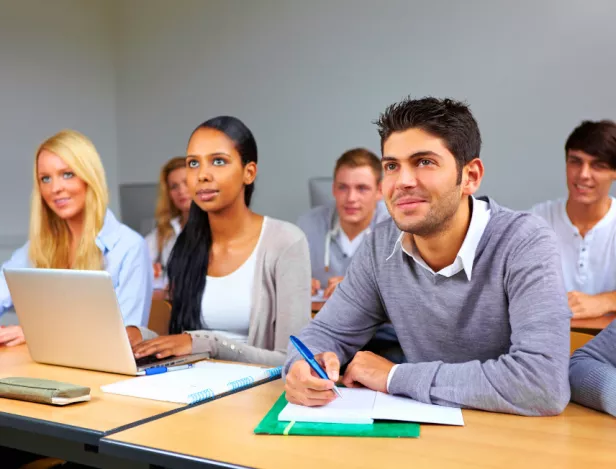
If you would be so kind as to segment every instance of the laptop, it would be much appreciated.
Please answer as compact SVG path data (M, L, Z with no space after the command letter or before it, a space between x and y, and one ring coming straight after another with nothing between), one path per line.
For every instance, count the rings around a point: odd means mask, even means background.
M189 363L208 358L207 354L195 354L159 360L154 356L145 357L135 360L125 328L110 274L105 271L94 271L26 268L22 269L5 268L4 272L16 313L24 334L31 357L35 362L130 375L136 375L149 368Z

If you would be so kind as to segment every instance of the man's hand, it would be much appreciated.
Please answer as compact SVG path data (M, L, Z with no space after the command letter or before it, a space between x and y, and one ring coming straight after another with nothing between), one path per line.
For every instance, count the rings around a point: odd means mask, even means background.
M336 277L332 277L328 279L328 285L324 292L323 296L324 296L325 299L329 299L340 282L341 283L344 277L340 276Z
M311 281L311 295L314 296L318 293L318 291L321 287L320 282L318 279L313 278Z
M344 375L342 378L341 383L347 387L365 387L377 391L387 393L387 382L389 374L395 364L388 360L371 352L363 351L359 351L355 356L348 366Z
M322 366L330 379L326 380L319 377L305 360L299 360L292 365L286 377L285 387L286 399L291 403L307 406L322 406L334 400L336 396L333 390L334 384L339 378L340 363L337 356L332 352L326 352L315 356L315 360Z
M142 335L138 327L132 326L128 326L127 325L126 330L129 340L131 347L135 347L135 346L143 341Z
M136 358L139 358L156 354L156 357L160 359L172 356L180 356L190 354L192 351L192 337L188 334L175 334L177 335L163 336L142 342L133 347L133 351Z
M25 341L24 335L21 326L15 325L9 326L0 327L0 346L4 345L9 347L23 344Z
M568 303L573 315L573 319L588 319L600 317L610 312L610 302L607 296L602 294L596 295L590 295L577 291L572 291L568 293Z

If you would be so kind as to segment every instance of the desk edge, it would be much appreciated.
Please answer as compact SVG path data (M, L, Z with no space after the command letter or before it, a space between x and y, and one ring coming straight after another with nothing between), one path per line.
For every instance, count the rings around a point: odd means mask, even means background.
M36 434L44 435L81 443L91 445L97 446L100 439L104 436L104 432L96 430L60 423L4 412L0 412L0 426L10 429L16 429Z
M122 442L115 440L103 438L99 443L99 453L114 457L163 467L189 469L217 469L221 468L230 469L245 469L250 466L242 466L215 460L208 459L181 453L159 449L151 447Z

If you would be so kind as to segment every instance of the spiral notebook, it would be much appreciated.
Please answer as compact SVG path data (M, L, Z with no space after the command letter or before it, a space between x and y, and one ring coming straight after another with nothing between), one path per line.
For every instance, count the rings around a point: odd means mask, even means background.
M147 399L185 404L191 404L212 398L218 395L250 386L260 381L264 382L277 377L281 376L281 367L271 368L263 368L245 365L210 362L204 361L196 364L193 368L154 375L133 378L100 387L103 392Z

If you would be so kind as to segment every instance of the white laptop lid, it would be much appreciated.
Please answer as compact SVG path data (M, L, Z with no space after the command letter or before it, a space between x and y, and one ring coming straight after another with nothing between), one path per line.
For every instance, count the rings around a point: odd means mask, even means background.
M105 271L93 271L50 269L7 269L4 272L14 306L32 358L37 362L133 375L138 371L124 325L110 275Z

